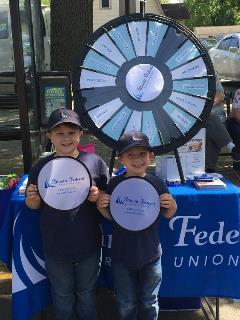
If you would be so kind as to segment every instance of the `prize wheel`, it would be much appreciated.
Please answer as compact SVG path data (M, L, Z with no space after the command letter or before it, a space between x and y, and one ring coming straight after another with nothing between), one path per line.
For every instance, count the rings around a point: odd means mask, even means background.
M104 143L114 149L118 149L119 139L122 134L129 131L141 131L146 134L155 153L159 154L173 150L185 143L199 131L210 113L215 92L215 79L213 67L208 53L193 33L184 26L169 18L150 14L132 14L134 15L120 17L109 22L96 31L77 65L76 77L73 86L78 110L83 124Z

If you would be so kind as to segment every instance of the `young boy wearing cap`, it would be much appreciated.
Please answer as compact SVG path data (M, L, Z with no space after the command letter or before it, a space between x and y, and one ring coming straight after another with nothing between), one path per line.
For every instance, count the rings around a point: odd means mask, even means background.
M128 231L113 222L112 243L113 279L119 315L119 320L125 320L129 319L134 320L156 320L158 317L158 294L162 278L161 257L161 248L158 231L160 215L149 228L139 231ZM129 132L120 137L119 160L126 168L126 172L119 176L113 177L110 181L106 190L107 193L101 193L97 202L98 208L102 215L108 219L113 220L108 208L112 191L122 181L128 177L139 177L143 178L152 184L156 189L159 195L160 207L161 209L160 214L167 218L171 218L176 213L176 203L172 196L170 195L166 186L160 178L146 173L146 170L153 155L147 136L141 132Z
M102 237L99 225L99 214L96 207L96 203L101 189L105 189L108 178L108 171L106 165L101 158L94 154L88 154L84 152L79 152L77 148L82 134L82 130L78 114L71 110L62 108L53 111L49 118L47 135L51 141L55 148L55 152L40 160L32 169L29 174L28 181L28 186L26 192L26 205L33 209L41 209L41 216L40 220L47 275L51 284L53 303L57 320L75 319L79 318L87 320L92 320L96 319L95 297L95 285L99 271L100 265ZM68 156L78 159L86 165L91 175L92 181L92 185L88 199L79 207L70 211L66 212L49 207L41 200L36 186L39 173L43 166L55 157L60 157L62 156Z

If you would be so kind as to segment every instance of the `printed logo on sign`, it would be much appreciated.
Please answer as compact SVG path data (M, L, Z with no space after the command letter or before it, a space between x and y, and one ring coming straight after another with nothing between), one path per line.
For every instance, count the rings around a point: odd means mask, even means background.
M61 187L65 185L72 185L77 184L85 179L84 177L78 177L80 178L74 177L68 177L70 178L62 179L52 178L49 182L47 179L45 182L45 188L48 188Z
M197 230L197 222L193 226L193 221L200 220L202 214L195 216L177 216L171 219L169 223L170 229L176 232L175 228L177 223L180 223L180 231L179 235L178 240L174 246L177 247L187 247L193 245L200 247L212 245L214 246L225 245L235 245L240 242L240 230L234 230L226 231L225 222L221 221L217 223L218 225L216 229L211 231L201 230ZM211 265L217 266L222 265L230 267L230 266L237 267L240 265L240 256L231 254L227 256L222 254L222 249L221 253L217 253L213 255L209 254L208 255L184 256L174 256L174 265L176 268L187 267L195 267L199 266L204 267Z
M160 28L161 27L157 26L155 31L154 32L153 36L152 45L153 46L155 47L157 45L157 41Z
M177 102L185 104L191 107L197 107L197 104L192 102L192 101L185 99L187 98L182 98L178 96L177 95L176 100Z
M124 121L127 114L125 113L127 112L122 112L121 114L112 128L114 130L116 130L122 122L123 121Z
M46 97L50 98L51 97L63 97L65 96L65 92L64 88L55 87L53 88L47 88L45 92Z
M98 119L105 115L108 110L106 109L104 110L103 110L95 115L94 116L95 120L100 120Z
M62 112L61 115L62 118L68 118L68 114L67 116L66 114Z
M90 82L94 82L99 83L106 82L106 80L102 79L95 79L87 78L87 81Z
M186 117L176 110L175 109L172 113L172 118L180 124L185 128L187 128L191 125L191 121L188 119Z
M183 88L188 89L195 89L196 90L205 89L205 86L204 85L196 84L197 85L191 84L185 84L184 83Z
M137 199L133 199L126 196L126 197L117 196L116 203L122 205L128 205L135 206L148 207L155 206L156 204L153 200L153 202L146 200L142 199L144 198Z
M150 64L139 64L130 69L127 74L126 79L126 87L129 94L135 99L142 102L147 102L157 98L161 93L163 89L164 85L164 81L163 76L160 70L156 67Z
M144 214L144 207L141 205L140 200L134 199L132 199L128 197L122 197L118 196L116 200L116 204L117 204L121 206L125 206L126 207L124 213L130 215L134 215L143 216Z
M111 69L110 66L105 63L98 61L95 59L91 58L90 60L89 58L89 62L92 64L97 66L98 67L103 68L107 70L110 70Z
M102 46L105 50L106 48L106 52L107 51L110 53L112 53L112 51L108 46L103 43L102 42Z
M149 142L152 143L153 142L153 138L152 125L148 120L147 123L147 135L149 139Z
M138 138L134 136L131 138L135 141L141 141L143 139L139 138Z
M12 263L13 280L12 287L12 294L18 293L18 294L22 291L30 290L35 286L35 290L31 292L36 292L36 286L39 282L47 281L44 258L42 252L41 248L40 231L37 226L38 226L38 222L36 222L35 217L29 214L28 219L21 208L14 220L13 236L16 242ZM46 286L48 285L46 282Z
M136 30L137 37L137 41L139 41L140 43L141 39L141 35L140 30L139 28L134 29Z
M143 78L142 82L136 89L137 92L132 94L134 95L134 96L137 100L141 101L141 99L143 95L144 94L147 87L148 86L151 79L153 75L153 66L151 65L148 70L148 71L143 74Z
M48 188L52 188L56 187L56 185L49 183L47 179L45 182L45 188L47 189Z
M196 65L192 67L182 71L182 74L187 74L185 73L191 72L199 68L199 65Z

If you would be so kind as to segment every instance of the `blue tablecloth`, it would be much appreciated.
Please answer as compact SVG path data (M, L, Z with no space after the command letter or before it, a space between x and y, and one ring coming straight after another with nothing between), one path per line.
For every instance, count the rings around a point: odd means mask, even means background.
M185 294L195 296L240 297L240 188L226 181L227 185L227 190L196 190L191 183L179 188L169 188L176 199L178 206L177 216L168 221L163 221L161 227L163 231L160 235L164 250L163 263L166 267L164 271L163 284L161 288L161 295L166 296L181 296Z
M170 220L162 218L159 231L163 252L162 260L163 266L163 281L160 290L160 296L165 297L195 297L208 296L240 298L240 189L229 182L225 181L227 184L227 190L196 190L191 182L183 186L169 188L177 202L178 208L176 216ZM111 242L111 228L108 222L103 224L104 236L104 252L103 269L109 285L111 284L110 272L105 270L110 268L111 254L110 250Z
M176 199L178 206L177 215L170 220L162 218L159 231L163 250L163 280L160 292L160 297L195 297L208 296L240 298L240 189L227 182L227 190L216 190L200 191L195 189L191 183L178 187L169 187L170 191ZM25 177L23 177L12 196L9 210L0 232L0 258L13 267L13 303L16 312L19 305L28 302L31 306L35 306L34 313L40 312L50 301L49 288L44 263L39 226L39 212L34 212L26 207L24 203L24 196L18 196L18 190ZM111 223L103 219L102 223L104 235L102 272L98 282L100 286L112 287L111 268ZM20 318L14 316L14 320L29 319L21 314Z
M37 314L47 307L51 303L50 288L45 269L40 230L39 225L40 212L37 210L34 212L25 206L25 196L19 196L18 193L20 187L27 176L23 176L13 193L7 211L3 213L4 219L0 229L0 259L7 264L12 273L12 308L13 320L30 320L33 315Z
M10 201L12 194L15 189L16 188L12 188L8 189L0 190L0 229L4 220L4 216L6 213L7 212Z

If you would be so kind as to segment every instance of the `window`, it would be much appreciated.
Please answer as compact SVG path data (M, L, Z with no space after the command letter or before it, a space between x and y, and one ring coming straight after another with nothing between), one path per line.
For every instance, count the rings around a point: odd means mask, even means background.
M224 50L228 50L231 39L232 38L228 38L223 40L222 40L219 45L218 48L219 49Z
M238 44L238 39L236 38L232 38L230 44L229 48L230 47L237 48L239 47Z
M111 8L111 0L100 0L100 7L103 8Z
M9 35L8 24L9 24L8 19L8 10L1 10L0 13L0 39L8 39Z

